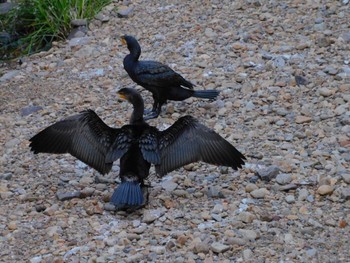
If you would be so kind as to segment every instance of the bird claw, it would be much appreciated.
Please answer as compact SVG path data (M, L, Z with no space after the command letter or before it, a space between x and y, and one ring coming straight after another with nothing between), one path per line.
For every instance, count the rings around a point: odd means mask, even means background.
M150 113L144 116L144 120L147 120L156 118L160 115L159 114L158 112L151 111Z
M155 110L151 109L145 109L144 111L144 115L147 115L153 112Z

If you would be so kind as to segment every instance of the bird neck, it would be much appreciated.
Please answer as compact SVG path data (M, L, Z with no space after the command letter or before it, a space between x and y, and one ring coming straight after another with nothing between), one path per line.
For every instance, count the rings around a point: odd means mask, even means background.
M129 48L130 54L126 56L129 57L131 57L129 58L133 61L138 61L139 58L141 54L141 49L140 45L136 42L135 42L130 45L128 45L128 50Z
M130 120L130 124L134 124L143 123L145 122L143 117L144 111L144 103L142 97L136 96L138 97L134 97L134 99L132 102L132 103L134 109L131 116Z

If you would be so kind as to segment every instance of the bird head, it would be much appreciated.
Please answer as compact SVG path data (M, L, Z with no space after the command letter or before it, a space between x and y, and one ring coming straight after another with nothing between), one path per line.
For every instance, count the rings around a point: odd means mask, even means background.
M121 39L121 44L125 46L131 51L136 52L140 52L141 48L138 42L133 36L127 35L123 35L119 38Z
M141 96L137 90L132 88L121 88L117 93L119 97L119 99L123 100L127 100L128 102L132 103L137 99L141 98Z

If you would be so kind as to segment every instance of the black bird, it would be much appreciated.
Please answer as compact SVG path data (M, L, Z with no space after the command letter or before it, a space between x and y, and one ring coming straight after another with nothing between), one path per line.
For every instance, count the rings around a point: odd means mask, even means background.
M153 108L144 119L150 119L158 117L161 111L161 107L169 100L181 101L191 97L195 97L209 99L213 99L217 97L220 91L215 90L193 90L194 84L193 84L174 71L168 66L156 61L138 61L141 54L141 48L137 40L131 36L125 35L121 37L123 45L127 45L130 52L123 60L124 69L125 69L132 80L136 83L152 93L154 101Z
M30 139L31 150L35 153L69 153L103 174L110 172L113 162L120 158L120 173L121 183L114 192L110 201L119 209L139 208L145 202L143 192L146 188L144 181L148 176L151 164L155 165L156 173L162 176L184 165L198 161L203 161L210 164L228 166L236 170L244 165L244 156L233 146L223 138L212 130L201 124L194 118L190 116L185 116L178 119L174 124L164 131L160 131L156 128L149 125L145 122L143 117L144 105L142 97L135 89L125 88L118 91L119 97L128 100L134 107L129 124L118 128L112 128L108 126L91 110L84 111L77 115L69 117L46 128Z

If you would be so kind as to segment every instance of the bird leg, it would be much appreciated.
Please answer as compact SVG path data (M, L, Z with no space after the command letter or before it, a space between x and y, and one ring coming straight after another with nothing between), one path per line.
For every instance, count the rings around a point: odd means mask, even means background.
M161 109L162 103L160 103L155 100L155 102L154 102L152 110L146 115L145 115L144 119L147 120L151 119L156 118L158 117L161 111Z

